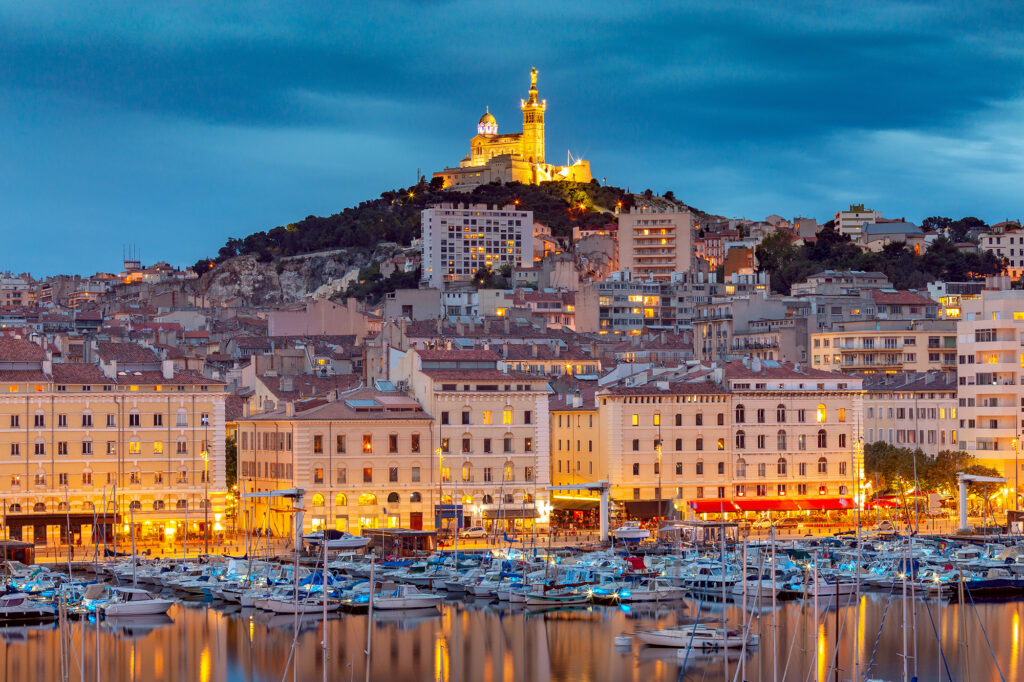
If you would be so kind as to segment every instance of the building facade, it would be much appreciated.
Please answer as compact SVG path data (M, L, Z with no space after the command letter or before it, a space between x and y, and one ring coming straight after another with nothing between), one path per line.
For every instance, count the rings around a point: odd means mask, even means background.
M499 208L489 208L485 205L470 205L442 203L422 211L422 228L423 260L421 280L442 291L448 283L470 282L480 267L496 270L508 263L513 269L532 265L532 245L533 215L531 211L520 211L512 204Z
M866 443L882 441L895 446L921 450L930 456L936 456L941 450L957 449L958 416L956 375L950 372L933 371L925 373L877 374L865 377L864 412L863 434Z
M670 279L673 273L690 271L693 266L694 253L693 246L693 215L688 211L658 212L648 209L634 207L627 213L619 213L619 261L621 269L630 271L638 278Z

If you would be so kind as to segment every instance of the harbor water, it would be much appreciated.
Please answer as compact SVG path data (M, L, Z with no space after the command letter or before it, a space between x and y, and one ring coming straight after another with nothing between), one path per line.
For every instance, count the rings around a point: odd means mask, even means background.
M745 680L756 681L852 680L854 649L858 651L860 679L901 680L904 668L904 621L907 625L907 669L920 680L988 681L1024 679L1023 601L967 603L917 599L905 612L898 593L868 593L837 607L822 595L816 613L811 602L793 601L749 612L751 630L760 636L760 645L745 656L696 653L683 670L676 649L647 647L633 639L629 646L615 646L615 637L699 619L721 624L723 605L689 599L652 606L591 606L553 610L534 610L471 600L445 602L441 610L378 612L372 615L370 669L367 677L367 614L336 613L326 622L327 680L348 680L478 682ZM256 681L323 680L325 624L317 617L292 617L201 601L177 603L165 617L86 619L55 625L0 629L3 680L137 680ZM726 620L736 626L744 616L739 604L729 602L723 610ZM838 676L835 669L838 622Z

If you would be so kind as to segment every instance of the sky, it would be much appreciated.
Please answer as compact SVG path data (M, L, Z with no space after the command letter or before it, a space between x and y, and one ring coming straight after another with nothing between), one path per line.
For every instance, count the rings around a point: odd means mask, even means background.
M888 217L978 216L991 223L1024 215L1024 2L608 2L352 2L151 3L0 1L0 269L41 275L119 270L123 246L133 243L146 264L161 260L185 267L216 252L225 241L313 215L329 215L459 161L486 105L497 118L500 132L520 131L519 99L526 96L530 66L538 68L540 96L547 99L547 158L554 163L571 155L589 159L596 178L637 191L668 191L701 210L733 217L812 216L823 222L851 203L864 203Z

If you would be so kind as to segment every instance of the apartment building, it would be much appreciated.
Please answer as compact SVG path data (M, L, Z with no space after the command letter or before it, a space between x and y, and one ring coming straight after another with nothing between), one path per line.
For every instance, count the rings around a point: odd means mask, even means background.
M957 373L959 448L978 458L980 463L997 469L1016 484L1022 473L1019 442L1024 426L1021 410L1024 406L1024 374L1021 369L1024 364L1024 290L984 290L979 298L964 301L961 318L957 325L958 361Z
M867 208L866 209L864 204L851 204L848 210L840 211L835 214L834 219L835 230L840 233L854 237L858 236L862 231L865 224L872 224L878 222L881 218L881 213Z
M833 324L831 330L811 334L811 363L817 369L870 374L911 372L954 371L956 364L956 320L863 320Z
M439 451L441 484L452 498L454 506L437 509L441 520L452 514L465 522L499 523L508 528L529 529L548 522L550 511L548 486L550 481L550 456L547 378L542 375L512 371L499 366L500 356L493 350L414 349L406 352L392 372L392 379L407 390L434 419L434 440Z
M421 216L423 254L421 279L432 287L443 290L446 284L470 281L480 267L496 270L507 263L514 269L532 266L533 211L521 211L513 204L491 208L484 204L460 204L442 203L423 210Z
M900 447L919 448L929 456L936 456L940 451L957 448L958 411L956 374L952 372L934 371L923 373L872 374L864 377L864 421L862 430L865 443L881 441Z
M665 500L672 499L676 509L689 509L695 513L724 511L739 512L846 509L853 506L854 465L862 467L855 447L863 400L861 379L750 358L745 362L731 362L684 381L654 381L643 386L613 387L599 391L597 397L607 469L614 500L622 502L626 513L639 516L667 511Z
M305 491L303 531L324 527L357 533L365 528L400 527L417 529L434 528L433 509L453 491L441 489L433 439L433 421L416 400L396 391L365 388L331 393L327 400L288 402L268 412L251 415L239 421L237 433L239 488L247 493L300 487ZM258 502L249 517L257 528L265 525L276 534L289 534L292 522L289 514L274 511L287 503L275 500L272 504Z
M151 350L133 344L99 343L97 363L53 363L44 349L24 339L0 338L0 451L5 455L0 471L0 491L10 537L45 544L71 540L85 544L105 536L125 543L131 529L125 525L134 522L136 538L148 540L181 539L186 530L192 535L214 534L222 528L225 490L224 451L225 388L223 383L188 372L175 371L171 360L159 361Z
M996 230L986 231L979 234L979 248L983 251L992 253L998 257L1006 259L1008 267L1005 274L1014 280L1019 279L1024 272L1024 230L1021 230L1019 225L1009 223Z
M551 455L551 481L554 486L591 484L608 479L599 411L593 388L585 388L574 392L552 395L549 400L549 407ZM577 510L598 509L599 493L584 491L557 491L552 494L552 504L555 510Z
M673 273L691 271L693 264L693 215L688 211L672 211L660 212L644 207L632 207L628 213L620 213L618 233L620 267L641 278L670 279Z

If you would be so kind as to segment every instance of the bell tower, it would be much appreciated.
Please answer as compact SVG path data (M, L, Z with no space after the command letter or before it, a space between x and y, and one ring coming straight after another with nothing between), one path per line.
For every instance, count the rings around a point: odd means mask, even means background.
M537 68L532 68L530 74L530 87L527 100L521 100L521 106L523 113L522 156L530 163L544 164L545 148L544 117L546 108L546 100L539 100L537 88Z

